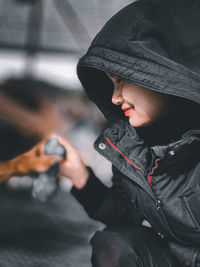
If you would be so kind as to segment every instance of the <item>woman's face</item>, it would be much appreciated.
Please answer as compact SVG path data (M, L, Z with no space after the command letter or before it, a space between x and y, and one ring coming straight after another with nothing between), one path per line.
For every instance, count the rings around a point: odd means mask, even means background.
M164 117L169 113L171 108L170 102L171 96L164 94L136 85L124 80L122 80L112 75L107 73L107 75L112 81L114 85L114 89L112 97L112 103L116 105L121 105L122 110L124 111L124 115L128 117L130 125L137 127L142 127L147 126L160 119Z

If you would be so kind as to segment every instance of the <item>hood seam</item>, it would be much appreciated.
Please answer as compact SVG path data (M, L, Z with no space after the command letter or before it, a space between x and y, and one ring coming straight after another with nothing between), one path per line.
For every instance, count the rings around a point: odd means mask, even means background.
M129 81L135 83L141 86L147 87L145 88L151 89L155 91L171 95L176 96L183 98L185 98L191 100L199 104L200 104L199 102L197 102L197 99L193 97L189 97L184 95L182 95L176 92L176 94L175 94L171 92L163 92L163 90L156 89L158 88L153 86L147 83L142 82L137 80L127 79ZM97 69L104 72L108 71L108 68L105 67L95 63L80 63L79 66L84 67L88 67ZM138 71L134 71L138 73L145 74L147 76L152 77L152 75L136 70ZM183 88L171 85L172 88L176 88L176 89L180 90ZM163 89L163 84L156 80L156 84L160 85ZM100 57L96 56L91 56L94 57L102 59ZM129 69L126 67L125 67L125 68ZM161 76L164 77L164 76L165 75ZM110 62L109 60L108 62ZM117 64L116 62L115 64ZM189 85L188 86L189 88Z

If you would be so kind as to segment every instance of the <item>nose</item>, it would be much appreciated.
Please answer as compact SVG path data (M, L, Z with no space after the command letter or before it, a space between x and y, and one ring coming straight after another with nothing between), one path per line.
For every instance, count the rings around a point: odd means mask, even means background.
M121 92L121 90L115 86L114 85L114 89L112 97L112 103L116 105L121 105L123 102L123 98Z

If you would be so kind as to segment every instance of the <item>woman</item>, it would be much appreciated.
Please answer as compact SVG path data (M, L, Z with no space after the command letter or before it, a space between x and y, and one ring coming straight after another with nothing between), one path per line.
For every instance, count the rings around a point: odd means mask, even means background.
M196 0L190 1L184 0L139 0L126 7L114 16L97 35L85 56L80 59L77 70L79 78L89 96L97 105L111 124L95 142L95 148L113 164L113 186L108 188L98 179L90 168L86 167L75 149L66 141L59 139L67 149L67 158L60 166L60 172L73 181L72 193L82 204L91 217L101 221L107 225L104 231L96 233L90 242L93 248L92 259L93 266L97 267L170 266L200 266L200 217L199 213L200 195L199 183L200 171L200 127L199 123L200 97L200 35L200 2Z

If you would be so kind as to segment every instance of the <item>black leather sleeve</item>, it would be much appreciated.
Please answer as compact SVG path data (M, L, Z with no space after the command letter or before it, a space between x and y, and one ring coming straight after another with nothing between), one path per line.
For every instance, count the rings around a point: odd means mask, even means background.
M88 168L90 175L89 179L88 179L87 183L83 189L79 190L72 186L71 192L74 197L81 203L86 211L90 217L94 219L102 222L107 225L111 225L122 222L127 222L127 216L125 206L119 195L116 193L114 184L111 188L104 185L95 175L91 168Z
M200 267L200 249L196 247L190 246L185 246L177 243L171 242L169 244L170 249L174 255L181 264L182 267Z

